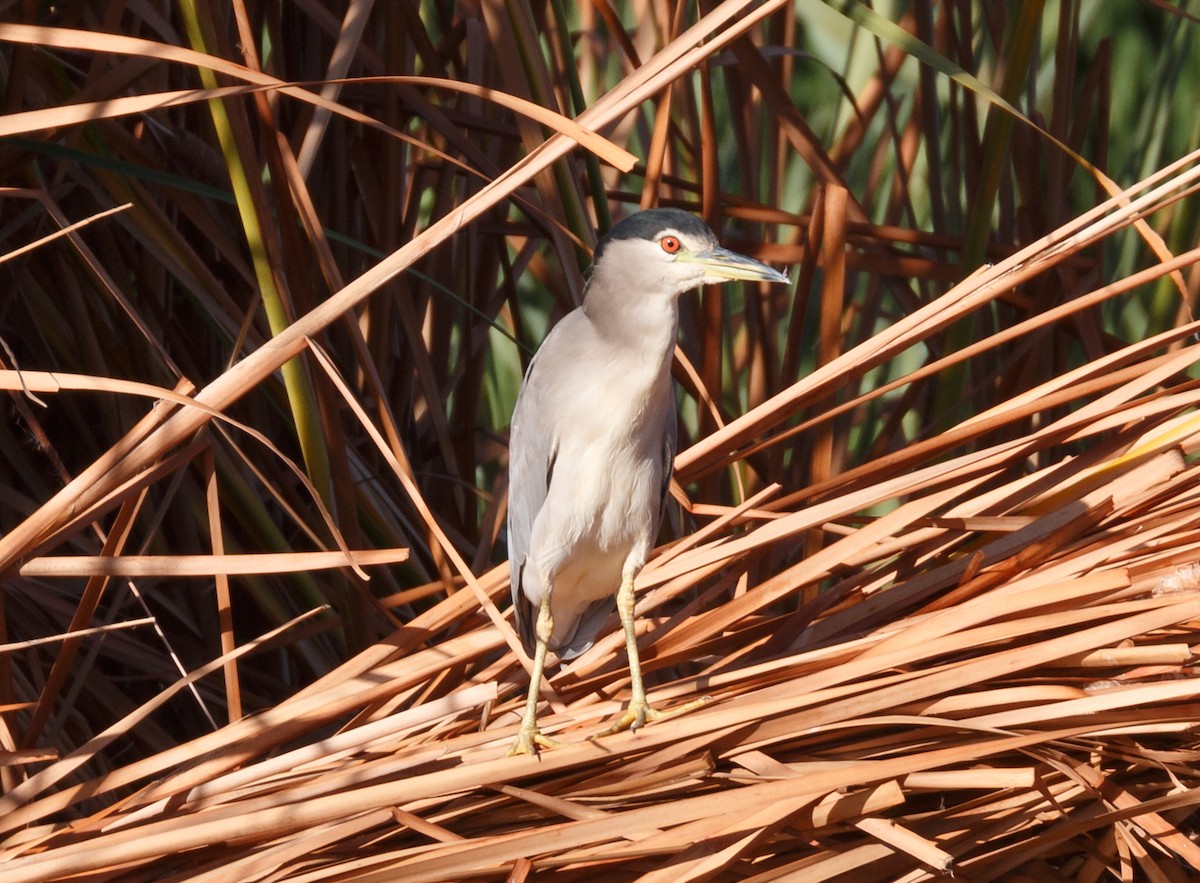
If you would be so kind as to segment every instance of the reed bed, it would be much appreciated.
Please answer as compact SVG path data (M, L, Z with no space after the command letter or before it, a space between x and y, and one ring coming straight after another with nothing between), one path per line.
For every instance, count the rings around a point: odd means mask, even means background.
M6 881L881 880L1186 880L1199 873L1200 438L1195 199L1200 153L1155 76L1114 83L1114 61L1130 44L1093 40L1098 25L1081 4L912 4L894 20L862 4L540 4L347 4L342 19L302 1L278 10L182 3L164 18L143 5L66 3L0 24L9 100L0 122L0 162L19 184L0 191L0 215L13 297L5 312L0 568L0 876ZM563 747L510 759L529 666L509 623L503 543L505 430L522 367L545 327L578 298L594 232L614 212L661 201L704 213L730 246L794 269L795 291L706 291L686 305L677 364L683 409L672 518L639 582L642 665L656 706L692 709L632 732L594 739L628 696L628 672L616 616L591 651L550 673L540 723ZM1155 7L1160 68L1187 72L1192 20ZM843 69L803 70L822 40L847 39ZM1154 137L1137 143L1111 121L1139 106Z

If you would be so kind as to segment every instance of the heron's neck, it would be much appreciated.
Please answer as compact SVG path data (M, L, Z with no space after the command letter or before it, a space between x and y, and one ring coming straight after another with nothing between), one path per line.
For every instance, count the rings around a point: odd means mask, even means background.
M585 292L583 311L604 340L612 345L638 353L648 361L657 364L668 362L675 345L679 319L678 298L674 295L659 295L641 296L624 286L590 284Z

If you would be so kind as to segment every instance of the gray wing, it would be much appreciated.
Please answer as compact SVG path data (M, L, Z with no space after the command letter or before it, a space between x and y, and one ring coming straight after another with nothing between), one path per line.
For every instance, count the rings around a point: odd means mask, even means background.
M535 646L534 630L537 612L522 590L523 580L535 578L525 570L533 523L545 500L552 475L556 453L552 429L539 413L543 405L533 381L539 360L536 354L528 368L515 406L511 425L509 451L509 497L507 519L507 534L511 589L516 629L527 653L532 654Z
M663 472L660 493L659 520L659 526L665 514L669 497L670 485L673 475L673 466L677 443L677 420L674 387L672 386L668 416L663 441L662 454Z
M557 448L553 422L544 411L546 403L537 378L540 354L546 351L549 337L528 367L514 410L511 426L509 450L509 497L507 526L511 592L516 630L527 653L533 654L536 642L535 630L537 610L523 591L528 582L539 577L526 567L534 522L545 501L553 477ZM594 602L580 614L575 627L560 646L550 647L567 660L587 650L612 610L613 598L607 597ZM659 524L665 511L672 474L677 432L675 400L672 394L660 452L662 468L660 487Z

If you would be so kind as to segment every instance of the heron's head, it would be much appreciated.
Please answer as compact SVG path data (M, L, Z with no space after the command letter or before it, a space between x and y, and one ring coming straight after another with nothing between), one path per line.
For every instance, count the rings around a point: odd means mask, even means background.
M780 283L790 282L786 275L756 260L720 247L714 233L697 216L671 207L639 211L618 222L598 244L594 257L591 284L614 288L632 297L676 296L701 285L736 280L766 281Z

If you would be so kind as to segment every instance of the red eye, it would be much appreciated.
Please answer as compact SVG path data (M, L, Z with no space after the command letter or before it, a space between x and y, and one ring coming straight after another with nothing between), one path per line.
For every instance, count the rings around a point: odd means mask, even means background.
M660 241L660 246L667 254L676 254L683 247L680 241L676 236L664 236Z

